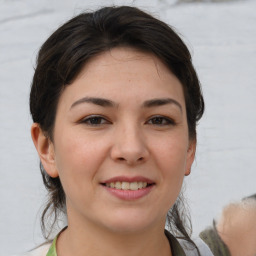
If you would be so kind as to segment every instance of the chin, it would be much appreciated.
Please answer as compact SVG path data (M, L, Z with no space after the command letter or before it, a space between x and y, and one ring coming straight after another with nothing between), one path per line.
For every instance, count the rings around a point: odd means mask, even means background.
M126 234L133 233L138 233L146 230L151 228L155 225L162 222L162 221L157 220L157 218L153 218L153 215L149 216L146 214L137 214L133 212L134 213L129 212L131 213L121 214L114 214L113 213L112 218L109 219L107 227L113 232ZM163 222L164 224L165 222L165 217Z
M143 231L144 230L146 230L149 225L141 225L141 222L140 225L136 225L135 223L125 222L127 223L122 222L124 223L115 223L112 225L108 227L111 232L121 234L130 234L139 233Z

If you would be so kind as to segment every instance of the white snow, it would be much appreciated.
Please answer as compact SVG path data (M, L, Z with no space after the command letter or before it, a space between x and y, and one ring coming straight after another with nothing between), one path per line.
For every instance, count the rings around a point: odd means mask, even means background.
M106 4L122 4L135 5L149 11L173 26L179 31L191 50L193 57L202 85L206 103L206 112L198 127L198 141L197 158L191 174L186 180L185 190L191 210L195 234L212 223L213 218L217 217L223 206L229 202L256 192L256 169L255 165L256 145L256 17L256 0L233 1L221 3L198 3L184 4L173 6L172 1L150 0L127 1L67 0L44 0L40 1L26 0L0 0L0 255L6 255L26 251L43 241L40 231L38 212L43 201L45 192L42 183L38 166L38 158L30 137L30 126L32 122L29 114L28 101L30 85L37 51L46 38L61 24L69 18L85 9L93 9Z

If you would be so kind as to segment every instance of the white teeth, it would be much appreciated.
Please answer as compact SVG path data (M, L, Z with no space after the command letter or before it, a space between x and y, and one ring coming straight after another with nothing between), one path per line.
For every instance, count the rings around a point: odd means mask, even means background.
M114 184L114 188L119 189L123 188L122 187L122 182L115 182Z
M118 181L116 182L106 183L106 186L112 188L126 190L136 190L140 189L148 187L147 186L147 182L141 182L143 181L137 182L122 182Z
M127 182L122 182L121 185L122 183L121 188L124 190L128 190L130 188L130 184Z
M130 190L138 190L139 187L137 182L134 182L130 183Z
M138 182L138 187L140 190L143 186L143 182Z

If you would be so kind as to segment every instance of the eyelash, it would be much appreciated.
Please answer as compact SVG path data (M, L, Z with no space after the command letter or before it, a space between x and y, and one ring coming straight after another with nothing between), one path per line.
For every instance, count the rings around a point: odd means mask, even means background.
M81 123L91 126L98 126L107 124L111 124L112 123L105 118L99 115L91 115L93 116L89 116L84 119L81 120ZM146 123L147 124L159 126L163 126L174 125L176 124L174 120L173 119L162 116L158 115L160 116L154 116L149 119Z
M148 123L151 125L163 126L174 125L176 124L174 120L173 119L162 116L154 116L150 118L147 122ZM154 122L155 120L155 124ZM160 124L159 122L160 120Z
M97 115L91 115L93 116L89 116L84 119L80 120L82 121L80 122L90 126L98 126L106 124L110 124L112 122L110 122L105 118L101 116ZM104 121L103 123L101 122ZM95 122L96 120L96 124Z

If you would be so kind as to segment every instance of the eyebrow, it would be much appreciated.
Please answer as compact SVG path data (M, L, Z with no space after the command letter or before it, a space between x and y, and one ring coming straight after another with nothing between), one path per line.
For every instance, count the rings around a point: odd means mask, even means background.
M117 104L110 100L102 98L88 97L84 97L76 101L71 105L70 109L71 109L76 106L83 103L90 103L104 107L113 107L117 106Z
M118 105L118 104L108 99L95 97L84 97L76 101L71 105L70 109L71 109L76 106L83 103L89 103L104 107L117 107ZM173 104L177 106L178 106L182 113L182 107L180 103L173 99L169 98L155 98L157 99L153 99L145 101L142 105L142 107L147 108L155 107L157 106L161 106L169 104Z
M158 98L154 99L148 100L143 103L143 107L149 108L153 107L166 105L169 104L173 104L177 106L178 106L182 113L182 107L180 103L173 99L169 98Z

